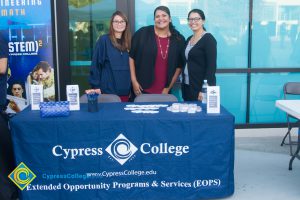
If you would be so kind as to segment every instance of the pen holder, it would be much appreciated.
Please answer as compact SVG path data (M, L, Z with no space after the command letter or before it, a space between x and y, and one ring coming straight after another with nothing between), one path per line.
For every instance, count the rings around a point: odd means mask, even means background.
M88 112L98 112L99 108L98 107L98 94L94 93L96 94L85 94L87 95L88 105Z
M64 117L69 116L70 112L69 106L69 102L67 101L60 101L58 102L40 102L40 115L42 118L53 117Z

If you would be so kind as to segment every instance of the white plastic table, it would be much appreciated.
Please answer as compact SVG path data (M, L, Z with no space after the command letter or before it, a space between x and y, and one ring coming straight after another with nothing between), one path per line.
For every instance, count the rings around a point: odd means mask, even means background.
M280 109L290 115L298 119L298 123L300 119L300 100L277 100L275 105ZM296 151L291 158L289 164L289 170L292 170L292 166L293 160L297 157L300 150L300 128L299 126L298 140L297 149Z

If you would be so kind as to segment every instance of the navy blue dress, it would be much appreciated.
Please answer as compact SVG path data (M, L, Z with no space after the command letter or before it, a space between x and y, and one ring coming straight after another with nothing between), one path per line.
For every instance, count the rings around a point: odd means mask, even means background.
M93 89L100 88L103 94L115 94L121 96L125 96L129 94L131 85L129 63L129 56L127 51L121 51L113 46L108 34L107 34L100 37L97 42L94 51L92 63L90 68L89 83Z

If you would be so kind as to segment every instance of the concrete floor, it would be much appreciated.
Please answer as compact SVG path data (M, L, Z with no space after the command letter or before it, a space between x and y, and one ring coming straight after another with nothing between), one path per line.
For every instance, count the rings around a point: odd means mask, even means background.
M290 158L288 145L281 147L280 144L283 137L286 132L286 128L279 128L277 129L236 129L235 133L236 137L235 166L235 193L230 197L222 199L225 200L280 200L284 199L291 200L300 200L300 160L295 159L293 165L293 171L288 171L288 165ZM296 139L296 128L293 132L293 138Z

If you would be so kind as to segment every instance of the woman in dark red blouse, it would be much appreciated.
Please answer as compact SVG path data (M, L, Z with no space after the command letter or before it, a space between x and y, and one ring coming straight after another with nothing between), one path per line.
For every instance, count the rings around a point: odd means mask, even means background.
M133 37L131 49L129 54L130 58L130 64L131 78L133 89L133 95L138 95L142 93L147 93L158 94L162 93L166 94L170 92L171 89L178 77L184 64L184 57L183 53L185 39L174 27L171 22L170 10L164 6L158 6L154 12L154 19L155 25L151 26L143 27L136 32Z

